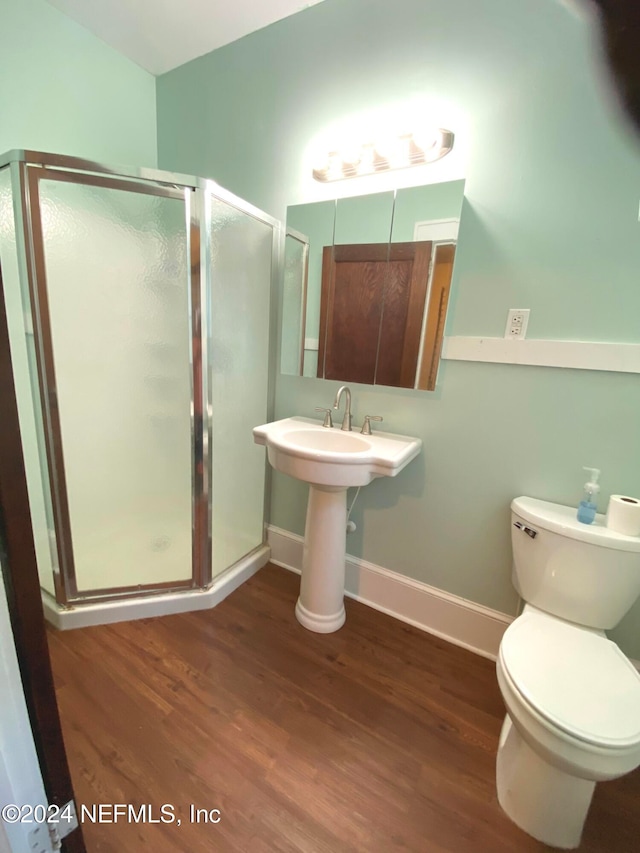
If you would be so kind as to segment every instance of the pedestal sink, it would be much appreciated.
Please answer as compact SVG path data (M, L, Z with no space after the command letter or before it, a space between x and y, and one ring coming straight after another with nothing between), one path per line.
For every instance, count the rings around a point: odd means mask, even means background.
M422 443L420 439L380 432L365 436L358 432L324 427L317 421L301 417L293 417L256 427L253 431L255 443L266 445L269 462L277 470L309 484L309 494L306 522L300 595L296 605L296 617L305 628L318 633L328 633L338 630L345 622L344 594L347 507L346 496L348 487L365 486L377 477L396 475L421 452Z

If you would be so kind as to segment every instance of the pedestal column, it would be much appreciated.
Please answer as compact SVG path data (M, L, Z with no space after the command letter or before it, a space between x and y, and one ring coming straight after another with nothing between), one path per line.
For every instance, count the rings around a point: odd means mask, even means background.
M306 521L300 596L296 605L296 618L305 628L318 633L330 633L339 629L345 622L344 595L346 545L347 489L339 487L310 485Z

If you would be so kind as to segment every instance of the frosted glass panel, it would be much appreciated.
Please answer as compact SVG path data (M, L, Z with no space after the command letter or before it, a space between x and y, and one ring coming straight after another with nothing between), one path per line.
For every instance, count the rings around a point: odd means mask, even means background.
M266 421L269 356L269 315L273 232L270 226L213 198L211 235L212 269L212 298L211 389L213 405L213 558L213 576L218 574L263 542L265 471L264 450L253 443L252 428Z
M44 246L53 351L72 540L78 590L166 583L192 577L191 534L191 384L187 249L184 200L43 179L40 183Z

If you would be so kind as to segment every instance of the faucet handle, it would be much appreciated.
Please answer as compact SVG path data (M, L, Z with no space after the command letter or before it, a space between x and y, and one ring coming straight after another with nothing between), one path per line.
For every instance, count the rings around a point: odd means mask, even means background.
M331 408L316 407L315 410L317 412L324 412L325 414L323 425L323 427L328 428L332 428L333 426L332 416L332 412Z
M364 422L361 430L361 434L368 435L372 435L371 425L371 421L375 421L382 422L384 417L367 415L364 418Z

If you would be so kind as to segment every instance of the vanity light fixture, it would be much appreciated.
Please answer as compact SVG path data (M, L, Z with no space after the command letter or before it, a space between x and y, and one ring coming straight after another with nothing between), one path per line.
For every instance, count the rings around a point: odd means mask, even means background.
M453 132L440 128L431 133L409 133L375 143L366 143L350 149L336 150L329 152L323 162L313 169L313 177L318 181L327 182L372 174L429 163L440 159L450 152L453 146L454 138Z

